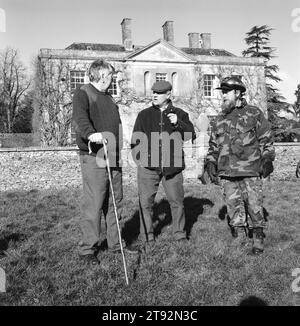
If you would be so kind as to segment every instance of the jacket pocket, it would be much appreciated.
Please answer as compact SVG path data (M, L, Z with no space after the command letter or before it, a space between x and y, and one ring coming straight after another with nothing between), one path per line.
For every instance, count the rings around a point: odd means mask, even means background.
M247 125L244 125L238 124L236 128L237 135L238 135L240 140L241 140L243 146L248 146L256 143L257 141L256 131L256 127L255 123L251 121L252 122Z

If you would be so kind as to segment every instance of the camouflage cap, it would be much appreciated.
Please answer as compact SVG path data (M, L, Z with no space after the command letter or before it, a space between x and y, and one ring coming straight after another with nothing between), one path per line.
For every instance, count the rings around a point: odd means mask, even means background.
M221 82L220 87L219 87L215 89L226 90L240 90L241 92L245 92L246 90L246 88L244 84L238 76L231 76L224 78Z
M160 81L158 81L153 84L152 88L151 88L153 92L158 93L165 93L172 90L172 86L170 82L162 80Z

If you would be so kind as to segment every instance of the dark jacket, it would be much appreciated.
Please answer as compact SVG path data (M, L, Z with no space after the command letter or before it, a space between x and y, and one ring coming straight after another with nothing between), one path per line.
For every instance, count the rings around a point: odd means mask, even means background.
M211 161L217 164L219 177L249 177L260 176L261 157L268 157L272 162L275 157L275 153L270 125L268 121L264 116L263 112L257 107L245 104L243 107L237 107L227 114L220 113L212 127L212 131L209 143L209 148L207 157L207 161Z
M190 121L187 113L181 109L174 107L170 101L169 106L162 112L157 106L152 106L141 111L136 118L131 141L132 152L133 158L137 165L147 168L160 171L165 175L172 175L180 172L185 168L183 146L183 142L195 138L195 133L193 125ZM177 126L172 125L167 115L174 112L178 118Z
M122 126L118 108L110 94L98 90L91 84L85 84L75 90L73 98L73 123L76 134L76 141L80 150L80 154L88 154L88 138L92 133L99 132L103 133L104 138L108 138L108 150L111 155L115 157L118 163L120 155L120 151L122 146ZM92 155L96 156L98 151L103 146L99 144L91 143Z

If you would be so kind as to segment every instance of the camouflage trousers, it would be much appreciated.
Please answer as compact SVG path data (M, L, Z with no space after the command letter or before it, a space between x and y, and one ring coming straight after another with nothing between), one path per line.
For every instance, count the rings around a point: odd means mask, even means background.
M266 228L266 223L263 212L263 190L262 192L263 181L257 177L248 177L242 178L231 178L221 179L221 183L224 191L224 198L227 206L228 222L231 227L247 227L251 229L259 227Z

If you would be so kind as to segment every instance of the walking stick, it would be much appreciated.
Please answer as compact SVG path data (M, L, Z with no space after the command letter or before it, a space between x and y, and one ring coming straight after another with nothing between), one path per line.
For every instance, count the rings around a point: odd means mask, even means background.
M103 139L103 143L104 153L106 161L107 168L110 186L111 190L112 198L114 209L119 239L122 257L125 275L126 282L127 286L129 284L127 272L126 263L123 247L122 242L120 229L119 224L118 214L116 205L113 187L112 182L110 167L110 165L107 148L106 143L107 145L107 140L105 139ZM89 153L91 153L90 140L88 143Z

